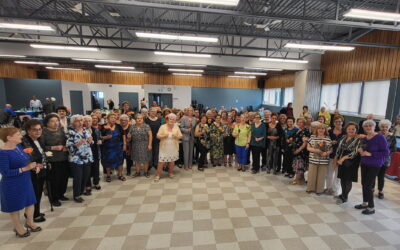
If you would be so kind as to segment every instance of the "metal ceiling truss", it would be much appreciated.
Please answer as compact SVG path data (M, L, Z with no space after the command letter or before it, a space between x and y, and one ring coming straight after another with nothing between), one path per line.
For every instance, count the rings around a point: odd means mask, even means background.
M26 34L14 34L10 32L0 32L0 40L8 41L11 37L32 39L48 44L51 37L62 43L83 46L94 46L102 48L112 48L178 51L241 56L265 56L303 58L309 54L321 52L284 49L284 45L290 41L321 42L319 43L389 48L400 48L400 45L357 42L358 38L376 29L400 31L400 26L396 23L375 23L348 21L341 16L343 12L352 7L360 7L382 9L398 8L400 1L380 0L381 1L360 0L356 1L342 0L242 0L238 6L233 8L216 7L212 5L200 5L169 1L158 2L129 0L81 0L77 1L57 0L3 0L4 4L0 5L0 18L8 20L36 21L54 24L57 30L55 33L26 32ZM133 33L138 30L143 31L166 32L218 36L219 44L139 39ZM111 12L118 13L118 17L112 16ZM76 10L78 3L80 8Z

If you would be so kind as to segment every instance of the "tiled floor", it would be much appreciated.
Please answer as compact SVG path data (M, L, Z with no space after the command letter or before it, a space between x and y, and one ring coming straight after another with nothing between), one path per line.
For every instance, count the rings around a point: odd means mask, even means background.
M158 184L144 177L129 179L125 182L115 180L110 183L102 183L103 190L94 192L82 205L67 201L61 207L50 213L47 201L42 201L47 221L41 224L44 230L25 239L17 239L12 232L11 224L7 214L0 214L0 249L54 249L58 250L71 249L104 249L108 250L127 249L226 249L230 250L239 249L253 250L260 249L369 249L400 249L400 184L388 181L385 189L387 198L376 202L377 214L367 217L352 207L360 201L361 190L358 184L354 187L348 204L337 206L331 196L306 195L304 186L289 186L285 177L262 174L254 175L248 172L244 173L222 167L208 169L204 172L176 170L176 179L163 178Z

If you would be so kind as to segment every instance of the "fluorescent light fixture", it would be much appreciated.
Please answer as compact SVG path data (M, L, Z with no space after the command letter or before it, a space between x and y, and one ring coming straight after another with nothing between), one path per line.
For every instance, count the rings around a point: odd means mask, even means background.
M283 69L269 68L254 68L246 67L243 69L253 70L268 71L283 71Z
M105 65L95 65L96 68L100 68L115 69L133 70L135 69L135 67L129 66L121 66Z
M40 25L26 24L8 23L0 23L0 28L7 29L16 29L33 30L50 31L54 31L54 30L51 26L45 25Z
M55 67L46 67L46 69L55 70L61 70L74 71L78 71L82 69L74 68L69 68Z
M189 41L204 42L208 42L215 43L219 41L218 38L212 37L191 36L181 35L177 35L158 33L157 33L135 32L136 36L142 38L150 38L157 39L174 40Z
M71 58L72 60L77 61L81 61L94 62L111 63L119 63L123 62L121 60L117 60L103 59L99 59L83 58Z
M199 3L212 4L219 5L236 6L238 5L239 1L240 0L217 0L219 1L213 0L176 0L174 1L182 2Z
M174 72L189 72L198 73L202 73L205 71L203 70L187 69L180 69L170 68L167 70Z
M232 75L227 77L232 78L241 78L250 79L254 79L257 77L253 75L254 76L244 76Z
M212 56L209 54L204 54L188 53L170 52L159 51L155 51L154 54L158 55L171 56L188 57L196 57L209 58Z
M173 73L173 75L184 76L202 76L202 74L197 74L187 73L189 74L181 73Z
M26 56L22 55L1 55L0 53L0 57L5 58L26 58Z
M65 50L69 50L86 51L99 51L99 49L94 47L73 46L57 45L36 44L31 44L30 46L34 48L43 49L48 49Z
M354 50L354 47L348 46L341 46L323 45L304 44L288 43L285 46L285 48L307 49L312 50L321 50L340 51L350 51Z
M309 62L306 60L301 60L291 59L275 58L268 58L262 57L258 59L261 61L279 62L294 63L301 63L306 64Z
M236 71L238 72L234 72L234 74L241 75L258 75L263 76L267 75L267 73L253 72L242 72Z
M131 71L117 70L112 70L112 72L117 73L122 73L137 74L144 74L144 72L142 71Z
M361 19L374 20L388 21L399 22L400 20L400 15L399 13L389 12L375 11L371 10L359 9L350 9L348 12L343 15L344 17Z
M207 67L207 65L190 64L186 64L172 63L163 63L163 65L168 66L175 66L190 67Z
M43 62L27 61L14 61L14 63L21 64L27 64L42 65L59 65L58 63L48 62Z

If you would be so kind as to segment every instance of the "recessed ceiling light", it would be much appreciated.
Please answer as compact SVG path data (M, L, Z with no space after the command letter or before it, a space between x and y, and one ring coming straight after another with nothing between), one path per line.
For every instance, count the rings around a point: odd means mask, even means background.
M142 38L150 38L157 39L174 40L189 41L204 42L210 42L215 43L219 41L218 38L210 37L193 36L169 34L157 33L135 32L136 36Z
M204 54L188 53L170 52L159 51L155 51L154 54L159 55L170 56L187 57L196 57L209 58L212 56L209 54Z
M267 71L283 71L283 69L269 68L255 68L245 67L244 69L254 70Z
M242 72L236 71L238 72L234 72L235 74L242 75L260 75L264 76L268 74L267 73L253 72Z
M69 50L86 51L99 51L99 49L94 47L75 46L58 45L54 45L36 44L31 44L30 46L34 48L43 49L47 49L64 50Z
M21 64L27 64L42 65L59 65L58 63L48 62L44 62L28 61L14 61L14 63Z
M230 78L241 78L250 79L254 79L257 77L253 75L254 76L242 76L236 75L227 76Z
M278 58L268 58L262 57L258 59L261 61L279 62L294 63L301 63L306 64L309 62L305 60L288 59Z
M103 59L99 59L83 58L71 58L72 60L79 61L97 62L110 63L120 63L123 61L119 60Z
M128 66L122 66L106 65L95 65L96 68L100 68L115 69L125 69L134 70L135 68L136 67Z
M239 2L239 0L217 0L219 1L213 0L174 0L176 1L183 2L200 3L210 4L221 5L233 6L237 6Z
M69 68L55 67L46 67L46 69L57 70L61 70L74 71L78 71L82 69L74 68Z
M115 17L120 17L120 14L117 12L109 12L110 16Z
M189 74L181 73L173 73L173 75L184 76L202 76L202 74L195 74L187 73Z
M40 25L26 24L8 23L0 23L0 28L7 29L17 29L34 30L49 31L53 31L55 30L51 27L47 25Z
M350 51L354 50L354 47L348 46L340 46L326 45L322 45L304 44L288 43L283 47L288 48L305 49L316 50L320 50L339 51Z
M0 55L0 57L7 58L26 58L26 56L22 55Z
M163 63L163 65L168 66L176 66L191 67L207 67L207 65L190 64L186 64L174 63Z
M169 68L168 71L177 72L191 72L198 73L202 73L205 71L203 70L186 69L181 69Z
M389 21L398 22L400 21L400 15L399 13L389 12L375 11L371 10L359 9L350 9L348 12L343 15L345 17L362 19L373 20Z
M144 72L142 71L131 71L117 70L112 70L112 72L117 73L122 73L137 74L144 74Z

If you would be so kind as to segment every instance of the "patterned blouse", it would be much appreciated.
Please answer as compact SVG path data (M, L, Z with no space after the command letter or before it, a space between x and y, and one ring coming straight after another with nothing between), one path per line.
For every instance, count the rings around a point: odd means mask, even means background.
M355 137L347 141L348 136L343 136L340 140L337 148L336 155L338 158L339 159L347 155L349 156L349 159L353 159L357 157L358 155L358 151L357 151L360 147L361 140L359 138Z
M197 126L199 127L199 132L204 134L198 137L198 142L204 146L204 147L208 149L210 146L210 129L208 125L206 124L202 125L204 124L199 123Z
M297 149L301 147L303 143L303 137L308 137L308 139L311 135L310 132L307 128L303 128L303 129L297 131L295 135L294 136L294 148ZM303 160L308 161L308 153L307 148L304 148L297 156L301 157Z
M69 128L68 133L68 138L66 144L69 154L69 162L79 165L91 163L93 162L93 157L91 149L91 145L87 142L84 143L78 147L76 145L81 139L85 139L85 140L92 136L88 129L83 129L81 134L73 128Z

